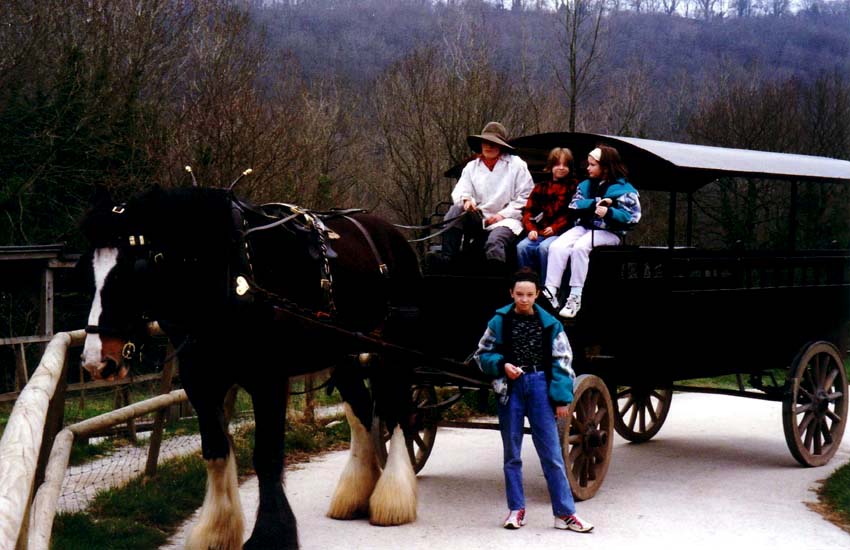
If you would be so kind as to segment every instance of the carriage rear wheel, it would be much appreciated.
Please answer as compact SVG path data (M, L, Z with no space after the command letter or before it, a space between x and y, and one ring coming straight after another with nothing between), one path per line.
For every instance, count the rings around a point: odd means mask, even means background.
M406 445L415 474L422 470L430 455L435 441L440 413L435 409L427 407L437 403L437 396L435 388L430 385L417 385L412 387L412 416L411 421L416 430L413 437L406 437ZM373 418L371 433L381 468L385 467L388 455L388 447L391 436L383 420L375 414Z
M646 442L656 435L665 421L671 405L673 391L669 388L657 388L642 386L620 386L616 394L617 411L615 417L615 429L619 435L630 442L639 443Z
M848 379L842 359L837 349L829 342L820 341L806 345L792 363L786 386L786 395L783 401L783 426L787 445L794 458L803 466L820 466L826 464L838 450L845 428L848 409L847 391Z
M564 430L562 438L562 449L570 486L576 500L586 500L594 496L602 485L611 460L613 440L613 405L607 386L599 377L592 375L581 375L576 378L574 386L574 400L570 408L569 429Z

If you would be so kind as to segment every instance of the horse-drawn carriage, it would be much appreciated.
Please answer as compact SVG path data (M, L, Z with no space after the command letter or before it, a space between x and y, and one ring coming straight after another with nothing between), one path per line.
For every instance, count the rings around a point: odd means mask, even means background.
M239 547L241 526L217 527L239 513L234 505L235 476L222 413L223 396L234 383L246 388L254 400L257 431L254 461L262 489L257 524L245 548L288 548L297 545L292 515L278 479L283 460L284 391L289 376L335 366L334 382L345 400L352 431L352 456L330 505L329 516L345 519L368 513L373 524L392 525L415 519L414 470L422 469L434 445L441 412L468 390L486 390L491 382L467 361L494 310L508 301L505 278L483 274L421 274L416 255L397 230L378 218L350 211L319 214L281 203L256 207L243 203L228 190L151 191L121 206L104 197L84 226L95 249L92 261L94 298L84 356L86 367L98 376L115 375L134 352L128 341L146 319L157 319L180 353L181 379L198 414L211 481L195 542L200 546ZM584 293L586 305L566 326L578 375L570 420L563 434L563 449L572 488L578 499L591 498L601 486L610 462L614 430L630 441L647 441L662 427L675 390L708 391L782 402L786 441L796 460L811 467L827 462L839 447L847 417L847 377L843 359L850 327L850 254L846 248L814 251L796 249L797 181L850 183L850 162L814 157L725 149L587 134L541 134L511 141L535 174L552 146L567 146L581 159L600 141L618 148L638 190L668 193L666 246L614 246L593 251ZM693 246L693 193L720 177L789 180L788 246L781 250L705 249ZM739 390L679 387L677 381L736 374ZM455 395L438 397L437 388L457 388ZM684 195L685 221L677 219Z
M662 246L627 245L594 249L584 295L586 305L574 320L564 321L575 354L573 366L578 374L571 426L563 435L563 450L573 491L579 500L593 496L603 482L611 457L612 429L631 442L646 442L659 432L670 408L674 391L708 392L781 402L786 442L793 457L806 467L826 464L840 446L848 409L845 358L850 334L850 252L847 241L839 248L800 250L796 246L798 191L801 181L822 185L850 182L850 162L818 157L719 148L588 134L553 133L518 138L511 142L537 177L551 147L570 147L580 160L599 142L617 147L630 171L630 180L639 190L667 192L667 242ZM789 221L786 246L767 249L694 247L694 193L719 178L759 178L784 187ZM424 325L430 327L428 346L431 352L461 360L473 349L494 309L509 301L503 278L478 275L425 274ZM433 411L434 387L487 388L487 380L471 381L469 375L423 364L416 367L415 399L429 406L419 408L422 430L411 447L418 471L434 445L439 415ZM738 389L676 384L683 381L717 377L735 374ZM444 298L460 295L463 301L449 310ZM447 174L459 175L457 166Z

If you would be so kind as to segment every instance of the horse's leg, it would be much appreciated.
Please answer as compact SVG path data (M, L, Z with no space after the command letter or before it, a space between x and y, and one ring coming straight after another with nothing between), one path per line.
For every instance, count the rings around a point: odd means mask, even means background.
M206 494L199 518L188 538L186 544L187 550L237 550L242 548L244 522L238 490L236 467L232 444L228 435L223 412L223 401L226 390L203 393L190 378L184 378L184 382L191 401L197 413L202 439L202 453L207 463L207 481Z
M245 550L286 550L298 548L298 542L296 520L282 487L281 479L284 463L284 435L288 394L288 380L283 391L274 391L274 387L256 388L252 394L256 427L253 461L259 484L259 503L255 526L251 536L244 546Z
M337 369L334 375L335 382L343 398L346 417L350 426L351 440L349 459L341 475L326 516L336 519L351 519L368 515L370 497L380 474L380 469L369 431L371 426L371 399L362 379L351 366L346 365Z
M410 413L410 384L404 368L398 366L386 365L381 361L377 361L376 367L371 379L378 413L392 433L386 466L370 498L370 523L383 526L398 525L415 521L417 506L417 482L407 449L403 427L409 423Z

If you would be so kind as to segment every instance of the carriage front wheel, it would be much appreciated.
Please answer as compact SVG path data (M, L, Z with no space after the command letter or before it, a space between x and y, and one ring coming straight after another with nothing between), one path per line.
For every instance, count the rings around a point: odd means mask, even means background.
M574 400L570 407L569 426L563 431L562 446L564 460L571 489L576 500L586 500L594 496L602 485L611 460L613 441L613 404L607 387L600 377L592 375L581 375L576 378L574 385Z
M411 422L415 428L413 437L406 437L406 445L415 474L423 468L429 457L435 441L440 414L438 410L430 407L437 403L437 396L435 388L430 385L414 385L411 390L412 406L412 415ZM383 420L374 414L371 433L381 469L385 467L388 455L388 447L391 436Z
M847 374L840 354L832 343L821 341L808 344L802 349L791 365L783 403L783 426L787 445L794 458L804 466L820 466L826 464L839 448L845 427L848 409L847 391L848 387Z

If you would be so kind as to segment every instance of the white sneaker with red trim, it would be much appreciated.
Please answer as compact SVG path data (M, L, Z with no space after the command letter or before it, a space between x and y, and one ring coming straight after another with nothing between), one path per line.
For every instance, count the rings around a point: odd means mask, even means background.
M525 524L525 509L520 509L518 510L512 510L507 517L504 522L503 528L507 529L518 529Z
M594 526L588 522L579 518L576 514L572 515L558 516L554 516L554 526L556 529L569 530L582 533L593 531Z

